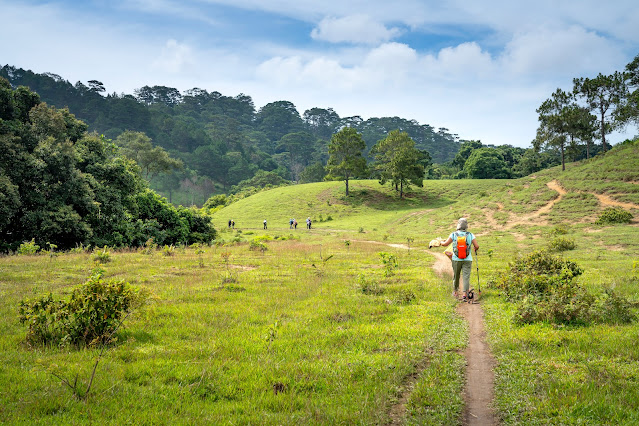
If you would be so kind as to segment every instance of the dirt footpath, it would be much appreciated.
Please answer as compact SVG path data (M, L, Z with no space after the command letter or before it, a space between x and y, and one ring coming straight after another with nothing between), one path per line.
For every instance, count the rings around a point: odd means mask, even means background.
M468 322L469 330L469 343L464 353L467 363L466 382L464 392L465 407L463 415L463 425L497 425L498 423L491 406L494 396L494 374L493 370L495 363L494 359L486 342L486 337L484 329L483 312L480 304L460 303L456 311Z
M483 311L480 304L459 303L456 311L467 321L469 330L469 342L464 354L467 363L464 393L465 408L463 414L463 425L495 425L499 424L491 406L494 396L494 371L495 361L486 342L486 336L484 328ZM442 253L434 252L436 259L433 268L440 276L452 278L451 261Z

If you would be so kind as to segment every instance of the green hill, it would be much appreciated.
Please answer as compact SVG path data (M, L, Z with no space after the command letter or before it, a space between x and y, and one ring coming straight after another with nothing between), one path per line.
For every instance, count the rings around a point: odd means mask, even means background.
M586 161L571 164L563 173L560 167L545 170L529 177L511 180L460 180L424 181L424 188L413 188L405 199L400 199L390 186L382 186L375 180L352 181L352 196L344 197L344 182L325 182L283 187L259 193L234 203L214 213L213 220L216 228L226 228L228 220L233 219L239 229L261 228L264 218L268 221L270 230L288 230L289 218L295 218L303 229L306 217L312 217L314 229L343 231L349 233L362 231L378 236L386 234L397 240L409 235L437 235L446 232L459 216L467 216L475 232L484 233L492 231L536 229L540 226L568 223L585 225L594 223L601 210L611 203L616 203L635 213L639 207L639 141L618 146L605 154Z

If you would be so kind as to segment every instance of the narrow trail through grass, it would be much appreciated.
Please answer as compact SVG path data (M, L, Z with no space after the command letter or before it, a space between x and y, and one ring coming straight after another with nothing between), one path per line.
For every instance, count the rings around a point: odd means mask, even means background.
M484 327L483 311L480 304L460 303L455 311L468 323L468 344L464 352L464 356L466 360L466 380L464 388L464 402L463 425L495 425L499 424L492 408L494 396L494 372L495 360L489 346L486 341L486 335ZM398 401L391 409L392 425L401 424L412 387L420 375L417 373L406 379L405 389ZM422 252L428 252L436 258L431 268L443 279L452 279L451 261L444 253L418 250ZM409 248L406 244L384 243L373 241L365 241L369 243L382 244L395 248L408 250Z

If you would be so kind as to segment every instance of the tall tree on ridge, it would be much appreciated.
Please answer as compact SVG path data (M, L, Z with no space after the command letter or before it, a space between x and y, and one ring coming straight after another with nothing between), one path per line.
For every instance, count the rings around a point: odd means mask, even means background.
M363 176L366 172L366 160L363 156L362 153L366 145L360 134L354 129L350 127L345 127L337 133L332 136L329 146L329 160L326 168L330 178L338 178L345 181L346 189L346 196L349 196L349 180L350 178Z
M415 146L415 141L405 132L401 132L398 130L394 130L388 133L387 137L381 140L372 148L371 152L376 159L375 164L376 169L380 171L379 182L382 186L389 180L400 193L402 199L405 185L407 188L412 184L421 187L423 184L424 172L425 168L424 161L431 158L426 152L418 150Z
M600 73L598 76L592 79L584 78L577 78L573 80L574 84L573 93L584 100L589 111L596 113L599 121L599 129L604 153L606 150L606 135L619 128L622 124L619 118L623 111L628 95L628 88L626 82L626 75L620 72L616 72L611 75L604 75Z

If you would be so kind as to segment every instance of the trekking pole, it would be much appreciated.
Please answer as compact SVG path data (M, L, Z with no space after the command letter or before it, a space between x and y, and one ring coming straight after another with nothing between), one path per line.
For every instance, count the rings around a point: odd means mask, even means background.
M481 295L480 280L479 274L478 259L478 254L476 249L475 248L476 263L476 267L478 283L478 292L479 296Z

